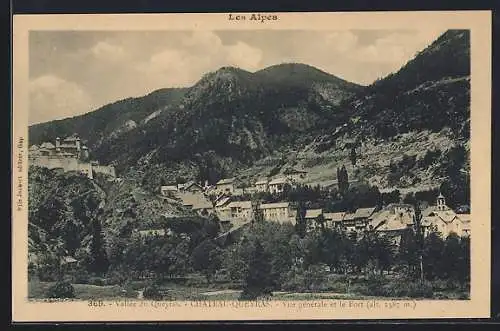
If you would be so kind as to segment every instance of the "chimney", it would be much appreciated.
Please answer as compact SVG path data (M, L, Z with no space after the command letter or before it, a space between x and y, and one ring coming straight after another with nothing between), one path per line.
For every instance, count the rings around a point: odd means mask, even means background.
M58 137L56 137L56 148L59 148L60 146L60 138Z

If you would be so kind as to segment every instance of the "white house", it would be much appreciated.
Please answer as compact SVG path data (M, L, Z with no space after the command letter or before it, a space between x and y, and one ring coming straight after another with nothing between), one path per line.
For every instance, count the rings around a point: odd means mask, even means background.
M312 230L320 226L316 221L319 216L323 214L323 213L322 209L307 209L306 212L305 217L307 228L308 230Z
M335 212L333 213L325 213L323 214L326 222L326 226L330 228L340 226L346 214L345 212Z
M286 185L289 184L289 180L288 179L284 177L279 177L281 178L277 178L270 181L268 185L269 191L271 193L281 193L283 192Z
M290 222L295 225L296 221L295 219L296 215L296 211L289 202L281 202L277 203L271 203L261 204L259 208L262 212L263 218L266 221L270 221L282 223Z
M178 192L178 189L176 185L167 186L169 185L165 186L161 186L160 191L161 189L161 195L166 196L170 194L174 194L174 193Z
M233 201L228 204L230 211L231 218L236 219L236 218L246 220L251 220L253 217L252 201Z
M216 184L216 190L218 193L231 194L234 192L235 188L235 178L226 178L228 179L223 179L219 180Z
M268 180L266 179L261 179L263 180L258 180L255 184L256 191L259 192L267 192L268 190Z

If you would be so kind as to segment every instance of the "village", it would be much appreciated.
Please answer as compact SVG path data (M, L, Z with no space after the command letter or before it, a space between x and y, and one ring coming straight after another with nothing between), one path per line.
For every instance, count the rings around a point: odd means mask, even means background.
M222 234L217 238L219 242L224 242L230 237L238 236L241 231L257 219L264 221L296 224L299 210L296 202L286 201L264 202L259 199L259 195L266 193L277 196L304 183L307 176L307 171L291 168L276 177L257 180L253 186L240 187L236 177L220 179L215 185L191 181L181 184L160 186L160 197L174 203L180 203L204 218L215 214L220 222ZM391 203L384 206L372 206L349 211L328 212L322 208L306 209L303 216L307 231L312 231L318 227L343 228L349 233L362 233L366 230L376 231L390 237L395 245L399 244L402 235L406 230L415 228L415 210L413 205L402 203ZM29 149L29 160L31 164L51 169L61 169L66 172L74 170L91 179L97 173L105 174L113 180L117 179L114 167L101 165L96 161L90 161L88 148L82 144L77 134L64 139L56 138L55 145L49 142L43 143L39 146L33 144ZM444 237L453 232L460 236L470 236L470 213L461 211L457 212L446 205L446 198L441 193L436 198L436 203L421 211L421 224L425 235L432 229L438 232ZM164 233L164 229L146 229L140 231L141 235Z
M296 224L299 210L296 202L292 202L284 200L270 203L263 202L258 199L259 194L264 193L278 195L288 189L292 189L304 181L307 175L307 171L294 169L283 176L270 179L262 179L255 182L254 186L242 188L236 187L237 178L227 178L219 180L216 184L211 186L206 183L202 185L191 181L184 184L161 186L160 191L163 198L181 202L186 207L190 208L201 216L216 215L220 221L222 233L217 239L221 243L238 236L246 226L258 219L263 221ZM367 230L375 231L389 237L394 245L399 245L403 233L409 229L415 229L416 225L415 216L415 209L413 205L400 202L379 206L359 208L354 211L326 212L323 208L306 209L303 217L308 232L320 227L333 228L342 228L348 233L355 233L360 234ZM421 211L421 217L420 225L425 236L432 231L438 232L444 238L451 233L464 237L470 236L470 213L462 210L455 211L447 206L445 197L440 192L434 204ZM142 235L158 231L150 230L143 230ZM241 198L252 197L248 201Z

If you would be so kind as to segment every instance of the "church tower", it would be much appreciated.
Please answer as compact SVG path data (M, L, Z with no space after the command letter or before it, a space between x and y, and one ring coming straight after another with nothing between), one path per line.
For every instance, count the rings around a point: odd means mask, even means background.
M448 208L446 204L445 197L440 193L437 199L437 210L439 211L443 211L448 210Z

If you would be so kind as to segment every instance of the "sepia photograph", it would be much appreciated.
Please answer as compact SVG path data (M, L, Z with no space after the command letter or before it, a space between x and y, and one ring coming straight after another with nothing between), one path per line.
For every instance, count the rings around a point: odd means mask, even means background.
M17 145L17 204L19 235L18 265L25 277L23 304L81 304L82 309L124 307L167 307L173 310L253 308L255 315L238 315L239 319L262 318L259 308L319 308L324 314L359 311L403 316L421 302L443 304L433 314L440 314L449 304L458 303L457 314L466 314L474 292L489 283L489 272L473 272L489 259L489 164L473 161L473 153L484 154L489 142L489 125L472 131L477 117L489 117L491 109L471 106L479 98L488 106L489 84L472 94L474 84L485 84L484 78L475 78L474 68L489 71L490 63L473 64L471 40L475 26L481 26L481 14L470 19L470 25L429 19L437 24L377 25L381 18L373 16L373 27L355 19L349 27L331 23L315 29L304 24L278 25L287 14L202 14L222 23L200 29L188 24L171 28L104 29L105 15L92 28L30 28L23 32L23 99L13 140ZM304 14L304 22L314 25L313 14Z

